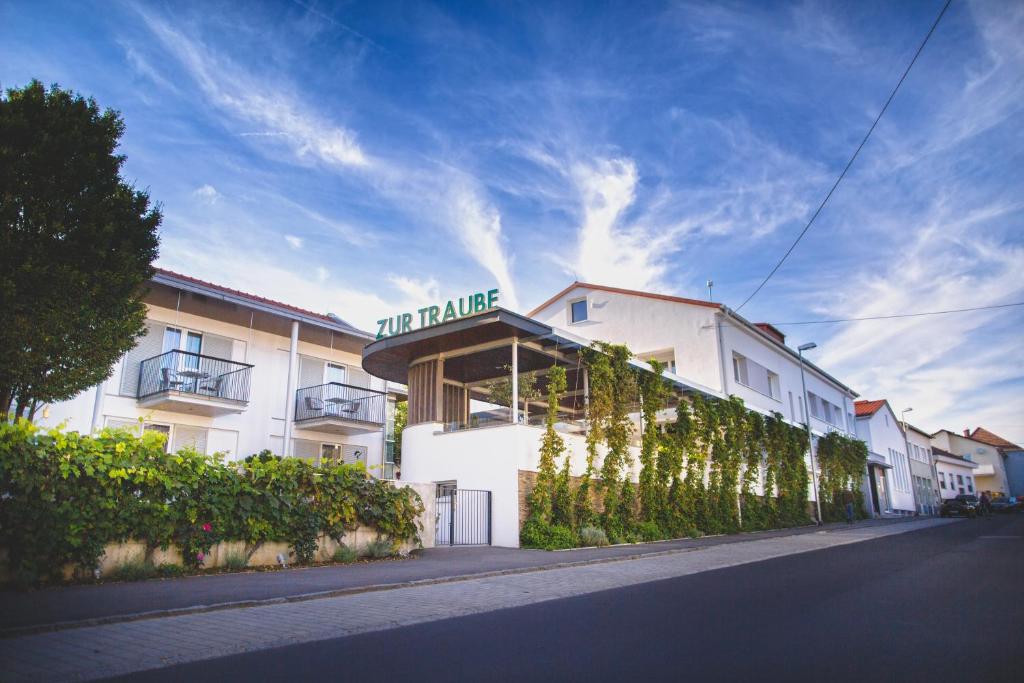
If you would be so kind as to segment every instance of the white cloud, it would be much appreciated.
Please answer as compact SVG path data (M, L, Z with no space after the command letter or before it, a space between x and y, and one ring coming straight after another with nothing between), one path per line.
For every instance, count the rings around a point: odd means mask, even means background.
M296 96L282 88L270 88L227 61L210 53L202 43L174 29L167 23L140 9L140 13L148 27L164 46L185 68L213 104L235 118L270 128L271 138L285 139L299 159L313 158L330 165L349 167L364 167L371 163L357 141L355 133L304 108Z
M223 196L211 185L205 184L193 191L193 195L205 202L209 204L214 204Z
M286 234L284 237L285 240L292 249L297 250L302 249L304 241L302 238L294 235Z
M454 184L449 191L447 211L453 231L469 254L495 278L498 287L502 293L503 305L513 310L518 308L518 299L511 273L511 259L506 250L502 233L501 216L495 208L481 199L480 195L469 185L467 179Z
M438 281L434 278L429 278L425 280L420 280L404 276L391 275L388 279L394 287L402 293L407 301L415 302L416 308L434 303L440 300L440 287Z

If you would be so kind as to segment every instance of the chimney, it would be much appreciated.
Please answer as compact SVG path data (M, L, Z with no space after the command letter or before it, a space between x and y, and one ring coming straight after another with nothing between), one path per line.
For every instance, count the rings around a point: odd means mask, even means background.
M760 322L753 325L758 328L780 343L785 345L785 334L769 323Z
M967 438L970 438L970 432L969 428L965 428L964 430L963 428L963 436Z

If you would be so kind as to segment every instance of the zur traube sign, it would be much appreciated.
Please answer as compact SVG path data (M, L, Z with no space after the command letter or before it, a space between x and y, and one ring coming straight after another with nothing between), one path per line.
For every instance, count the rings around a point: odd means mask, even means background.
M404 333L444 323L494 308L498 300L499 289L492 289L485 293L480 292L453 300L449 300L444 307L434 305L418 309L416 318L412 313L404 313L377 321L378 326L377 339ZM414 322L418 323L414 329Z

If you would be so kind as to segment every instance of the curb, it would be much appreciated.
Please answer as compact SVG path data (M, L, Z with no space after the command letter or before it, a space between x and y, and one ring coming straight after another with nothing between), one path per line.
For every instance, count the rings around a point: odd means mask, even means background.
M564 562L528 567L514 568L407 581L359 586L270 598L226 602L91 618L0 629L0 639L8 639L23 636L83 628L227 610L301 602L359 594L450 583L602 564L606 564L687 553L715 547L721 544L709 544L702 546ZM838 528L809 532L781 535L774 538L785 538L813 533L832 533L856 529L857 526L844 526ZM919 518L908 517L906 521L920 521ZM807 529L806 525L795 529ZM760 532L748 532L753 536ZM894 520L896 524L904 520ZM753 538L749 540L765 540Z

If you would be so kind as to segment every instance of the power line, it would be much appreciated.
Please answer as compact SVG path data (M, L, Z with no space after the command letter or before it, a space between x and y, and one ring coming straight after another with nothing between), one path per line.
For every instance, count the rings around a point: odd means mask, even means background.
M781 267L810 228L840 183L844 178L856 159L890 104L929 40L953 0L947 0L919 47L880 111L848 162L832 186L803 229L783 256L759 285L735 311L739 312L760 291Z
M966 312L1024 306L1024 302L1015 302L1002 304L937 311L872 316L842 319L836 319L792 322L768 323L774 326L783 326L806 325L824 324L891 319L898 318L908 318Z

